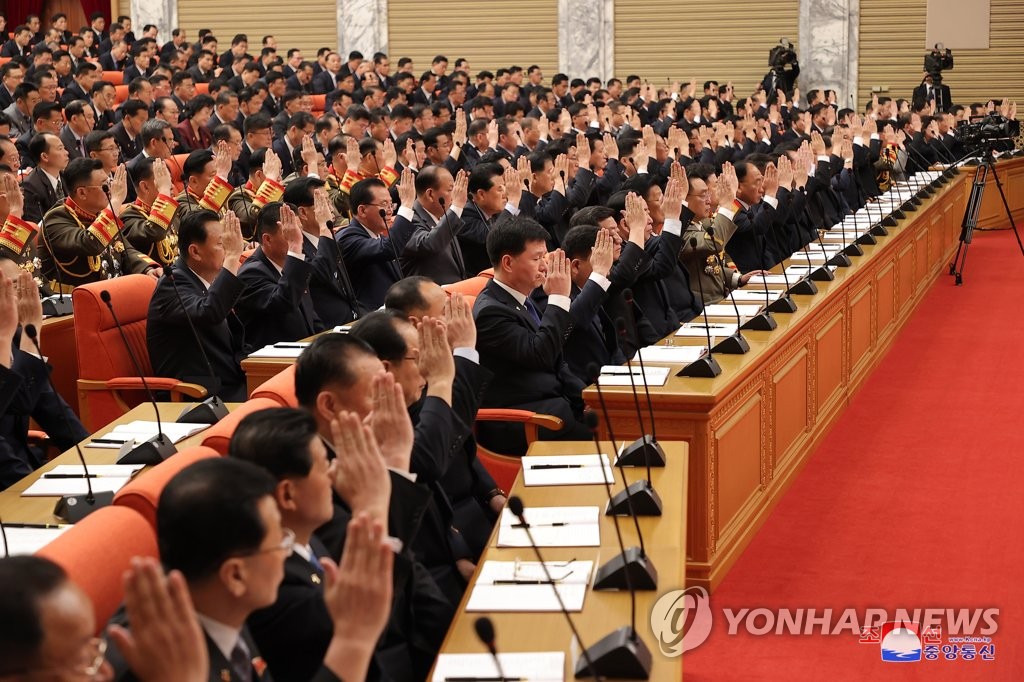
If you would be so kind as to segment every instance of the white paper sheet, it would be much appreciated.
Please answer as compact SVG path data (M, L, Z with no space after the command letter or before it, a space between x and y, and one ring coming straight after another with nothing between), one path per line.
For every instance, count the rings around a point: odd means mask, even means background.
M466 606L466 612L557 612L561 610L554 590L539 562L520 562L486 561L481 568ZM590 561L545 562L567 612L581 612L595 562Z
M676 337L706 338L708 330L711 336L721 338L730 336L736 332L738 327L735 323L707 323L693 321L682 325L675 335Z
M65 479L45 478L39 478L27 489L20 495L24 497L76 495L84 495L89 491L85 478L69 478ZM91 479L93 492L116 492L130 481L130 477L98 477Z
M669 373L669 367L647 366L645 374L641 375L638 371L632 374L632 380L629 372L604 373L604 369L597 379L598 384L602 386L643 386L646 382L646 386L665 386Z
M564 682L565 652L517 652L515 653L499 653L498 656L504 676L508 678L527 680L531 682ZM490 654L477 654L441 654L437 659L431 682L446 682L450 680L463 680L498 679L499 673L496 665Z
M727 317L735 320L736 311L731 304L726 304L720 303L707 306L705 306L705 312L710 317ZM739 313L742 318L749 318L757 315L760 310L760 306L754 305L739 305Z
M293 342L270 345L266 346L250 354L251 358L297 358L305 348L309 346L309 342Z
M579 507L531 507L523 511L535 544L542 547L595 547L600 545L600 507L577 506ZM529 547L530 543L526 530L519 526L519 519L506 507L502 514L497 543L499 547Z
M143 464L97 464L88 466L88 473L95 477L130 477L143 468ZM51 470L43 474L43 478L52 475L76 475L80 476L84 474L84 470L81 464L66 464L56 466Z
M697 359L706 352L706 346L678 346L648 346L638 351L645 363L655 363L688 364Z
M72 527L70 523L51 527L19 527L19 524L3 524L8 544L6 548L6 553L13 556L34 554L40 549L51 542ZM0 536L0 557L5 554L3 547L3 538Z
M753 303L764 304L772 301L778 298L783 292L778 289L769 289L767 295L763 288L753 287L745 289L739 289L732 292L734 298L737 303Z
M747 286L752 287L764 282L770 285L785 285L786 283L784 276L780 274L773 274L763 275L759 274L752 276ZM738 290L733 293L737 293L741 290ZM745 292L747 289L743 289Z
M532 456L524 457L522 461L524 486L585 485L603 484L606 476L608 481L616 480L607 455L588 454L584 455ZM601 462L604 469L603 476Z
M156 421L143 421L139 420L117 426L109 432L102 434L98 434L83 444L85 447L113 449L119 449L125 442L132 441L140 442L145 441L157 435L161 430ZM186 423L177 423L173 421L162 420L162 432L175 443L179 442L205 429L209 428L210 424Z
M809 271L816 270L818 266L809 267L806 265L792 265L786 268L787 275L791 278L801 278L807 275ZM836 270L836 266L825 266L833 272ZM795 284L795 280L791 283Z

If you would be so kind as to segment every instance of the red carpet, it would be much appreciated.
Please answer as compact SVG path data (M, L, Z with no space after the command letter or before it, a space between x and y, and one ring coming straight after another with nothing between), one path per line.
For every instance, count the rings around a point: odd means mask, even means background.
M1024 680L1024 429L1021 425L1024 399L1024 260L1011 231L976 233L967 261L964 286L957 288L944 272L909 320L890 351L858 393L734 568L710 599L715 625L706 643L684 655L684 681L711 681ZM916 609L999 608L994 660L947 660L883 663L879 644L859 644L857 635L768 635L728 634L723 609L766 608L857 610L861 619L865 609Z

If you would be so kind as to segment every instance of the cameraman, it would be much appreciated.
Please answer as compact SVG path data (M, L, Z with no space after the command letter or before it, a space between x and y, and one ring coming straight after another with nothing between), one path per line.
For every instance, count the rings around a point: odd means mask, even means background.
M792 44L783 37L778 44L769 51L769 65L771 69L763 79L761 86L765 93L766 99L765 105L769 106L777 101L777 91L782 90L787 97L792 97L793 92L800 69L797 56Z
M948 113L953 105L949 86L941 82L935 85L933 74L924 73L921 84L914 89L912 96L913 110L919 111L925 108L929 102L934 101L936 105L936 112Z

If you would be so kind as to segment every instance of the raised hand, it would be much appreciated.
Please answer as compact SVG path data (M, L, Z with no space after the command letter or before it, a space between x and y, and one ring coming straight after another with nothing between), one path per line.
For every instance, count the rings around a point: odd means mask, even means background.
M717 188L718 194L718 205L726 207L731 206L736 199L736 194L738 190L738 181L734 167L730 162L725 162L718 178Z
M15 283L15 290L17 294L17 300L18 320L23 327L29 324L34 325L40 331L43 318L42 306L38 287L32 275L27 270L21 270ZM34 344L29 347L34 349Z
M372 387L373 395L373 410L367 418L372 428L384 461L389 467L403 471L409 471L413 440L413 428L406 405L401 385L396 382L392 374L388 373L375 377Z
M264 178L276 182L280 182L282 175L282 163L279 156L271 149L267 149L264 160L263 169Z
M604 150L609 159L618 159L619 153L615 137L609 133L605 133L602 138L604 143Z
M507 196L507 201L513 206L518 207L522 195L523 187L520 180L519 173L516 169L511 166L504 171L503 177Z
M468 126L464 109L460 108L455 111L455 130L453 134L453 146L457 148L465 144L467 140L467 130Z
M811 150L817 157L825 154L826 149L823 138L817 130L811 132Z
M590 170L590 146L589 141L585 133L581 131L576 134L576 139L577 161L579 168Z
M385 168L386 167L394 168L397 163L397 152L394 144L392 140L389 138L384 141L382 154Z
M115 169L108 196L111 207L116 216L119 213L127 195L127 175L126 170L123 164L119 164Z
M361 162L361 158L358 141L354 137L349 136L346 141L346 152L345 156L348 169L354 172L358 171Z
M442 387L450 403L450 392L455 378L455 366L451 348L447 339L448 333L442 320L437 318L423 317L417 325L419 333L420 350L419 365L420 371L430 388L436 390Z
M487 126L487 140L489 149L496 149L497 147L499 136L497 120L491 120Z
M523 183L524 187L529 183L529 180L532 176L532 171L529 159L526 155L521 155L517 161L517 171L520 181Z
M320 155L317 151L312 136L303 136L301 144L301 157L307 169L307 174L317 172L318 168L317 160Z
M766 167L763 178L763 182L764 196L768 196L775 197L779 188L779 172L777 168L774 164L769 163Z
M548 295L558 295L569 296L571 289L571 270L569 262L561 248L547 254L547 273L543 288Z
M777 159L778 177L779 186L788 190L792 188L794 174L791 163L787 155L783 154Z
M361 422L355 413L339 411L332 420L330 426L333 447L336 457L332 465L333 488L352 510L353 514L366 513L372 518L386 523L391 495L391 483L386 464L371 427Z
M287 243L289 252L300 254L302 253L302 229L298 217L287 204L281 207L279 224L281 227L283 237Z
M19 218L23 217L24 202L24 198L22 190L16 178L13 173L3 173L2 177L4 193L7 199L9 215Z
M688 185L680 180L671 178L666 184L666 188L663 196L661 206L666 220L679 220L681 215L682 203L685 198L686 190L683 188ZM626 199L627 211L627 225L631 219L631 201L628 194ZM634 202L638 210L642 211L645 206L643 199L637 196ZM646 221L646 213L644 217Z
M149 682L204 682L209 679L209 658L204 633L199 623L185 579L179 571L172 571L166 577L158 561L154 558L134 557L124 576L124 606L131 625L131 631L120 625L111 625L108 633L137 679Z
M454 292L445 301L443 312L448 342L451 349L462 348L474 348L476 344L477 332L472 312L472 308L462 293Z
M213 163L216 176L222 180L227 181L232 165L232 160L226 144L224 141L218 143L214 152L214 156Z
M407 208L412 209L416 199L415 178L411 168L407 165L403 170L398 188L398 192L401 206Z
M459 171L454 180L451 203L452 207L461 209L465 206L468 200L468 176L464 169Z
M554 160L553 164L555 173L555 185L556 189L561 186L560 192L564 195L567 193L566 189L569 179L569 160L567 154L559 154Z
M595 244L591 252L590 263L592 267L593 271L605 277L609 275L613 262L613 254L614 240L607 230L602 229L597 232Z
M245 243L241 231L240 221L233 211L227 210L222 221L222 245L224 252L224 267L233 273L238 271L240 257L245 247Z
M164 160L157 158L153 164L153 171L154 183L158 193L166 196L170 196L172 191L172 182L170 173Z
M537 120L537 124L539 135L540 140L547 140L549 136L549 121L546 116L542 116Z
M326 190L322 187L313 190L314 206L314 215L318 225L321 227L321 236L333 236L331 229L328 225L334 218L334 212L332 207Z

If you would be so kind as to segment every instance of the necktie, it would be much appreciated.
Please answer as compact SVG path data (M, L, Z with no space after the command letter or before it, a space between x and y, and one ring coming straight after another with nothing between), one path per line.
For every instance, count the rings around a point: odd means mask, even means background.
M539 327L541 321L541 317L538 310L533 302L528 296L525 301L525 307Z
M314 568L318 573L323 573L323 565L315 554L311 552L309 562Z
M234 672L238 679L242 682L252 682L252 664L247 650L240 639L231 653L231 658L230 662Z

